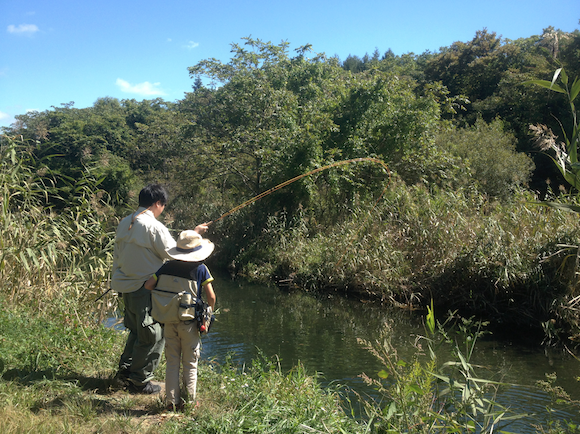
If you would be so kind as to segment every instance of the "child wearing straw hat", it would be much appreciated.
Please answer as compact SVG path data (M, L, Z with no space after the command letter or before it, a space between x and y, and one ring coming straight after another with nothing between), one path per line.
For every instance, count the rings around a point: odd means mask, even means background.
M145 283L145 288L164 292L178 292L182 289L192 294L194 301L202 287L208 306L214 311L216 299L212 284L213 279L207 267L202 261L208 257L214 250L214 245L211 241L202 238L198 232L188 229L180 234L175 247L167 251L172 259L161 266L157 272ZM166 382L167 410L182 410L186 402L195 402L197 379L197 369L200 352L200 337L197 321L193 320L188 321L166 322L164 326L166 364ZM180 365L183 365L183 389L180 389ZM183 399L182 395L186 395L188 399Z

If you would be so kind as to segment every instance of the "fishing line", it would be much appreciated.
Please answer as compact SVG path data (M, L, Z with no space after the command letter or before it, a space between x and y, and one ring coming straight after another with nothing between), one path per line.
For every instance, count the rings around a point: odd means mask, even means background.
M390 184L390 172L387 165L380 159L369 157L362 157L353 159L338 161L297 176L273 187L246 201L220 216L220 217L207 223L208 226L223 219L224 218L264 197L293 183L307 176L335 167L360 162L371 162L380 164L387 172L389 176L389 182ZM373 208L374 209L383 195L389 184L387 184L387 185L379 197Z

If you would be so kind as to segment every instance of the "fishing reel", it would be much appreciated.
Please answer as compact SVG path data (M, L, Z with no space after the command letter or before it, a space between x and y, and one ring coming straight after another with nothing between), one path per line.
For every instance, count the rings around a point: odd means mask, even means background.
M195 317L197 322L198 328L200 334L207 334L209 331L216 317L213 314L211 306L201 300L198 300L195 307Z

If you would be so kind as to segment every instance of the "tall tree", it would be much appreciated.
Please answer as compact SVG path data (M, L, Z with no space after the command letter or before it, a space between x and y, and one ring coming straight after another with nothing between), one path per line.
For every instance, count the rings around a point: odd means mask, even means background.
M190 118L190 137L195 137L196 147L202 146L205 159L211 158L219 181L228 185L232 191L237 190L240 198L253 196L287 179L307 171L321 161L321 142L332 127L330 112L340 75L344 73L337 61L320 56L307 57L310 46L301 47L293 58L288 55L288 44L284 42L277 45L245 37L244 45L232 44L233 58L226 64L213 59L205 60L188 69L193 77L203 75L222 85L212 90L198 90L187 96L182 108ZM278 198L289 206L308 199L305 188L297 184L271 199Z

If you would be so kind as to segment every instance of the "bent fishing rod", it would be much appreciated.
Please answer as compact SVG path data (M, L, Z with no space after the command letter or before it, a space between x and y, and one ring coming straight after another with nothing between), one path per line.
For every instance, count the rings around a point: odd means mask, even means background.
M338 161L321 167L295 177L281 183L263 192L252 198L233 208L216 219L206 223L204 223L208 226L221 220L239 210L261 199L266 196L291 184L305 177L331 168L354 163L363 162L370 162L380 164L386 171L389 176L389 182L390 180L390 172L387 165L381 159L370 157L360 157L360 158ZM383 195L388 185L387 185L379 197L375 206Z

